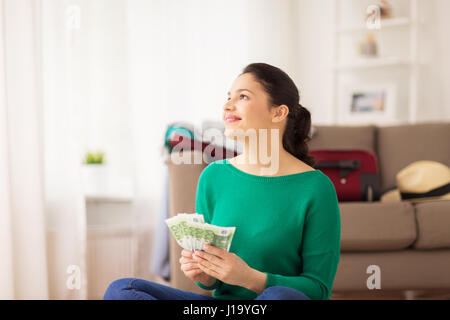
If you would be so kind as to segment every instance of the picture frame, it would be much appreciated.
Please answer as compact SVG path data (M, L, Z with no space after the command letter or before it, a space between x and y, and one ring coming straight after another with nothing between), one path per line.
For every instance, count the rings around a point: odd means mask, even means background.
M378 125L396 123L396 117L395 108L397 100L397 89L395 83L381 83L379 84L370 84L366 85L354 84L347 84L343 85L341 92L342 93L338 119L341 124L374 124Z

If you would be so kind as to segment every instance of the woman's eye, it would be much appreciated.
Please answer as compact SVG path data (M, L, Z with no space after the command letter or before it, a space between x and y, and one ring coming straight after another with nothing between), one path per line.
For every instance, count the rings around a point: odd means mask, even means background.
M248 96L247 96L243 94L241 94L240 97L246 97L248 100ZM229 98L228 96L227 101L231 99Z

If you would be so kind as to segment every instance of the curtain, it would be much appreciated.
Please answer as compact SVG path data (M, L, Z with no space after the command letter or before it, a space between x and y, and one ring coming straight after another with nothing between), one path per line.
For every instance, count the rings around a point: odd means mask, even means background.
M4 299L46 299L48 295L45 222L44 177L43 161L44 157L42 126L42 97L38 33L39 15L37 1L15 1L1 0L0 7L1 30L0 35L0 160L0 223L1 233L0 250L2 258L0 262L0 297Z
M78 84L73 79L76 66L71 63L73 59L71 48L76 42L76 33L66 23L68 1L12 0L0 0L0 217L0 298L7 299L86 299L85 236L86 225L85 205L80 176L81 156L78 138L81 126L75 99Z
M86 213L81 174L82 147L80 138L83 134L84 97L83 92L85 81L81 74L83 70L79 57L84 53L80 50L80 31L79 26L81 14L77 1L43 0L42 11L43 24L41 28L43 48L43 85L44 107L45 177L46 222L48 253L50 299L87 299L86 243Z

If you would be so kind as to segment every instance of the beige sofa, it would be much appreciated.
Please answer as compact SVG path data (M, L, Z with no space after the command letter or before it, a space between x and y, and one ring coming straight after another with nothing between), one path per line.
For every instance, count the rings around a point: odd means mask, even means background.
M450 289L450 199L416 204L404 201L398 202L341 202L341 256L332 292L368 291L367 282L373 271L367 269L370 265L377 265L380 271L381 290L409 290ZM450 122L379 127L375 126L315 126L317 130L309 144L310 150L323 149L364 149L374 152L378 158L382 191L394 185L396 173L411 162L419 160L435 160L450 166ZM198 177L207 164L185 164L175 165L168 156L167 162L169 172L169 203L170 217L180 212L195 212L195 196ZM210 295L213 292L201 289L183 275L178 261L181 249L171 236L170 245L171 277L171 286L182 289Z

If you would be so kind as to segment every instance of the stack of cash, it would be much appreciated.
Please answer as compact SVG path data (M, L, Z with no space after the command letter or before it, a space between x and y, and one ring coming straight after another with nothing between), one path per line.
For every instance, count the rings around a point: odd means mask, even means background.
M193 251L198 250L203 250L203 245L208 244L229 251L232 239L235 231L235 227L222 227L205 223L203 215L196 213L180 213L173 217L165 220L167 225L177 242L182 248Z

